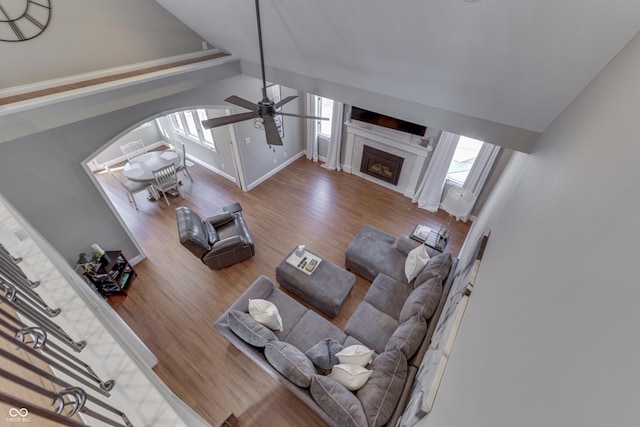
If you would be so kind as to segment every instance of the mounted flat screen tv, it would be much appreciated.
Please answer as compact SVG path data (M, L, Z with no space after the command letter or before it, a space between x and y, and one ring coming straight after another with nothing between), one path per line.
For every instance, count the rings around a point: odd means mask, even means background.
M424 137L427 127L388 116L370 111L357 107L353 106L351 110L351 119L352 119L392 129Z

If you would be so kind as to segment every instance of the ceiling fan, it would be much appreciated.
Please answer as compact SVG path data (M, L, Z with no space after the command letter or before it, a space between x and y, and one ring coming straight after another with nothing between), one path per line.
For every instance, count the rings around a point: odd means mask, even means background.
M298 96L289 96L276 103L267 97L264 59L259 6L259 0L255 0L256 14L262 78L262 100L255 103L234 95L225 99L225 101L252 111L204 120L201 122L203 127L209 129L251 119L261 119L266 135L267 144L272 145L283 145L275 118L276 115L287 116L320 120L328 120L328 118L304 115L286 113L277 110L281 107L296 98Z

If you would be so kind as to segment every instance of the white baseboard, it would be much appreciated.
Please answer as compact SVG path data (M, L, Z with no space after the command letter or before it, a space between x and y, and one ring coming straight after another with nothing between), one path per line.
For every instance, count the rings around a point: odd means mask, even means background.
M207 163L206 163L199 159L194 157L187 153L187 159L193 161L193 162L198 164L206 169L215 173L231 181L232 182L236 183L236 179L235 176L232 176L225 172Z
M256 187L280 171L284 169L292 163L302 157L306 155L306 151L304 150L292 157L288 160L255 181L249 184L246 191L249 191Z

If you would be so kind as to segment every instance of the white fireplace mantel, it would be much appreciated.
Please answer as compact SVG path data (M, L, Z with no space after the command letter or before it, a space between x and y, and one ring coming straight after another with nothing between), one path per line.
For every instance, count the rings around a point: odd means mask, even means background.
M377 128L367 127L355 122L345 122L347 136L345 142L345 156L343 170L386 187L412 198L418 185L421 173L429 154L434 149L430 145L424 147L419 144L421 140L417 137L403 132L381 130ZM394 185L375 178L360 171L363 149L365 145L402 157L404 161L398 183Z

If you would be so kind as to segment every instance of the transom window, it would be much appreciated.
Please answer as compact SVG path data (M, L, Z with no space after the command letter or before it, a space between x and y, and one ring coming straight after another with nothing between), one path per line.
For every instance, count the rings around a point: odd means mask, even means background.
M447 181L456 186L463 186L483 144L483 141L470 138L464 136L460 136L455 152L447 173Z
M206 110L202 109L197 109L195 110L186 110L170 114L169 119L174 132L181 134L191 140L217 152L214 140L213 135L210 129L204 129L201 124L201 121L208 119Z

